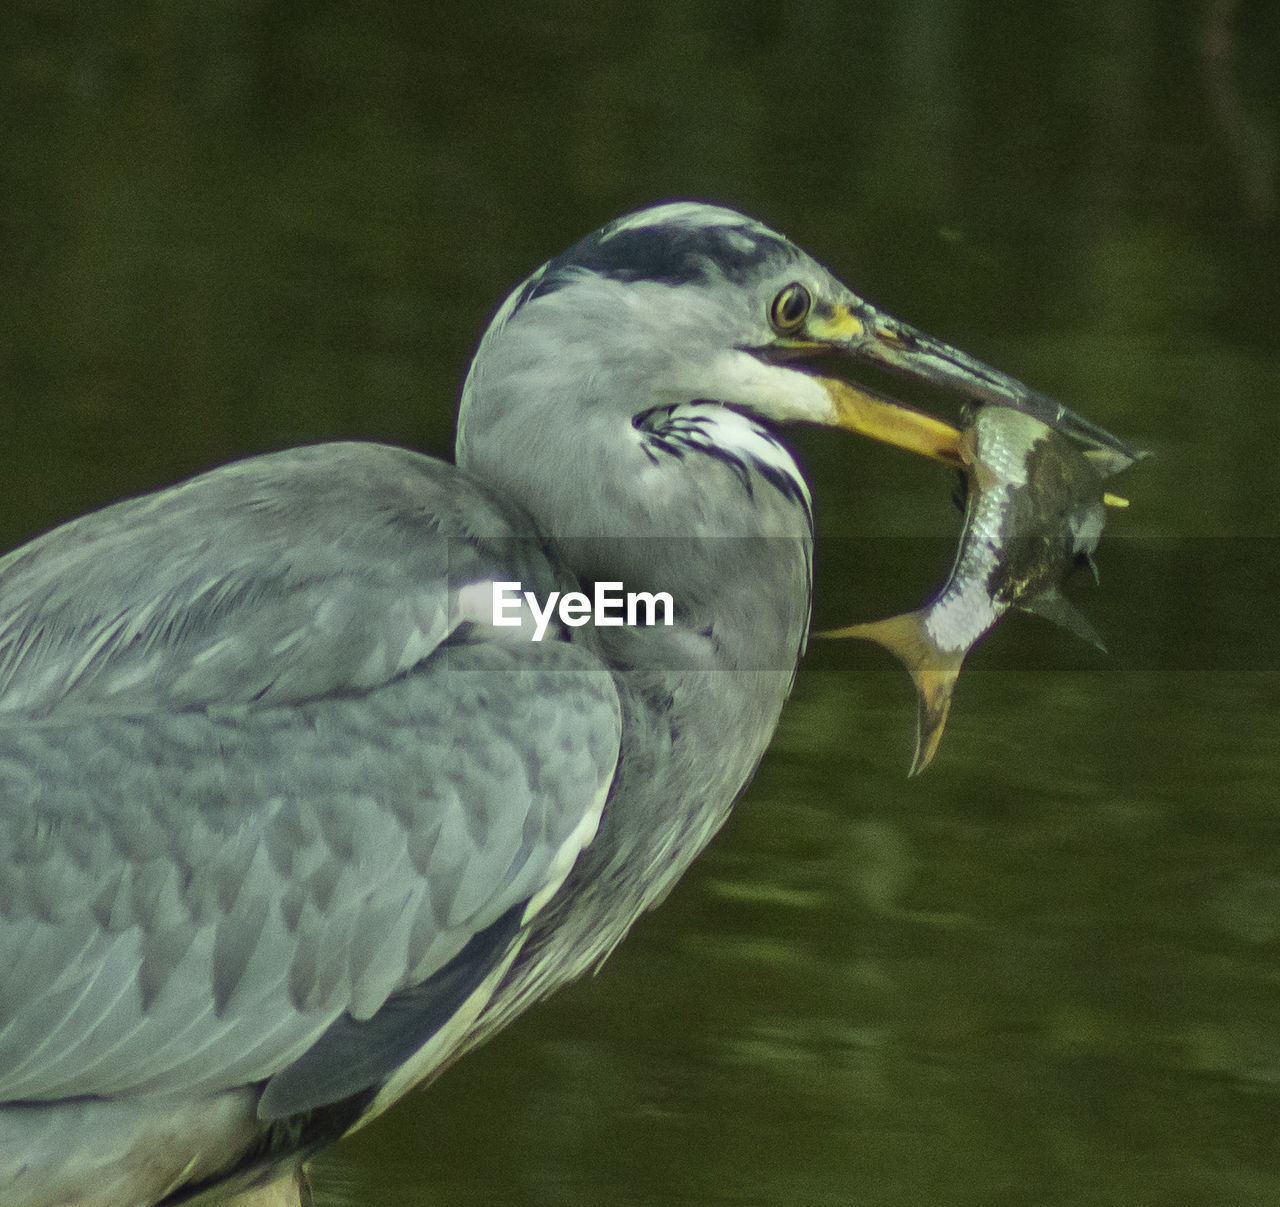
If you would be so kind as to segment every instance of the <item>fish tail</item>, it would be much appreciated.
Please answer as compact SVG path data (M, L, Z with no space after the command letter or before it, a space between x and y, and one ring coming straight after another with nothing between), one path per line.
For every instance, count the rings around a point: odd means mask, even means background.
M907 669L917 690L918 702L916 745L909 775L914 776L926 769L936 754L946 723L954 686L962 665L965 651L948 652L940 649L930 637L925 625L925 612L921 610L898 615L878 621L853 625L819 634L824 637L864 639L877 643L896 656Z

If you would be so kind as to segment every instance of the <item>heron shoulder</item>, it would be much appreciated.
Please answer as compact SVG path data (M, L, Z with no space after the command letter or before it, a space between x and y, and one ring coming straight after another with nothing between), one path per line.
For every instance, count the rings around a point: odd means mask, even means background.
M493 571L510 578L513 565L532 582L550 573L527 518L456 467L407 450L374 444L336 443L294 449L235 462L162 490L104 508L38 537L0 561L0 716L88 706L100 709L308 699L343 690L367 690L403 672L433 650L451 632L454 584Z

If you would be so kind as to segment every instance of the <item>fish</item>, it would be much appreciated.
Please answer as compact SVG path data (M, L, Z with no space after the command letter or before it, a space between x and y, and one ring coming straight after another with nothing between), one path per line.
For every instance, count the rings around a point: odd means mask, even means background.
M967 653L1013 607L1051 620L1105 653L1106 646L1093 626L1059 590L1071 569L1086 563L1098 577L1093 556L1104 529L1106 506L1127 506L1127 501L1104 490L1103 479L1133 463L1136 458L1081 447L1038 419L1006 407L988 405L969 409L959 443L965 481L964 524L954 564L942 589L923 608L873 622L856 624L820 634L831 638L856 638L876 642L899 658L912 677L918 696L916 746L908 775L918 775L934 760L948 716L953 690Z

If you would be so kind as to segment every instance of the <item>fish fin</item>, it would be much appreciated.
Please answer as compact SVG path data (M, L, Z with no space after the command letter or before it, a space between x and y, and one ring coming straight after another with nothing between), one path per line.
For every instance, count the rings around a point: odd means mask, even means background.
M954 686L959 673L961 658L946 659L946 664L924 664L913 676L917 689L918 699L916 746L908 775L915 776L924 771L934 759L942 737L949 711Z
M921 610L873 622L854 625L820 634L832 638L856 638L875 642L896 656L909 672L917 691L918 703L916 745L908 776L914 776L926 769L936 754L946 723L953 691L966 651L948 652L939 648L928 635Z
M1083 449L1084 456L1091 462L1101 477L1106 478L1125 470L1137 462L1153 456L1151 450L1136 448L1130 448L1125 451L1099 445L1094 447L1087 447Z
M1070 601L1055 589L1032 598L1019 601L1020 608L1058 625L1104 653L1108 652L1105 643L1094 627Z

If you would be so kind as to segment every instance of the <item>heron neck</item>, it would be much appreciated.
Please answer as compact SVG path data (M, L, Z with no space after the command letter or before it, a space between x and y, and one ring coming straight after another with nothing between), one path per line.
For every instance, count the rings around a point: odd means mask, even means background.
M572 433L546 422L520 425L516 406L500 417L475 407L460 463L528 511L566 577L584 590L601 581L618 582L624 591L668 592L674 604L672 625L584 626L561 634L594 650L613 671L626 718L621 761L600 836L575 866L571 888L553 910L540 943L565 944L565 958L583 967L604 956L642 909L659 899L722 824L772 738L807 635L811 594L812 529L806 489L793 457L773 436L736 413L701 404L677 408L647 431L629 419L580 410Z
M634 422L626 415L580 406L572 433L551 427L545 415L528 422L521 407L485 408L490 420L459 441L459 463L526 510L562 568L589 594L596 583L612 583L620 593L670 596L673 624L600 627L590 624L570 636L595 643L612 664L660 669L668 673L702 670L779 671L791 676L807 628L811 587L812 522L807 487L791 452L760 424L722 406L698 403L666 408Z

